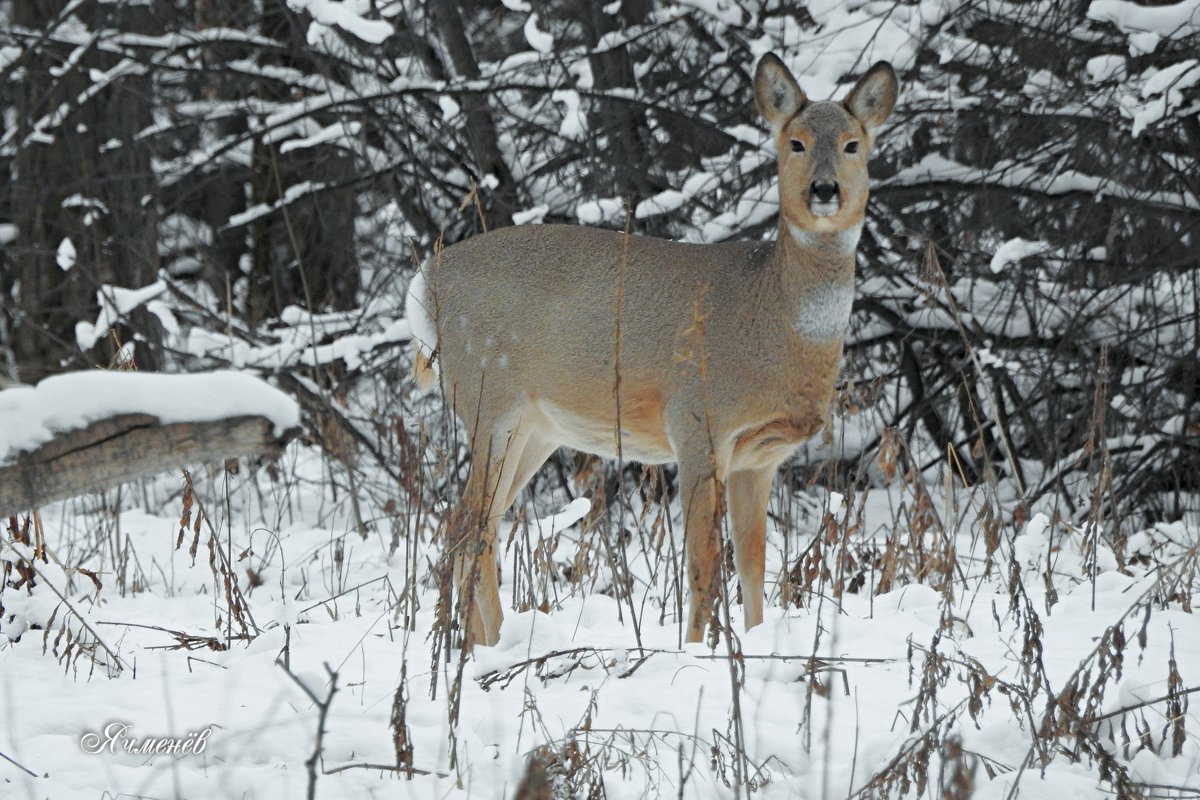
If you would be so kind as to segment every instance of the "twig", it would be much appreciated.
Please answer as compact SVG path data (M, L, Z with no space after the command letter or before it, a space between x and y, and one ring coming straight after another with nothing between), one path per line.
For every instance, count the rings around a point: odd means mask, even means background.
M337 683L338 673L334 671L325 663L324 667L329 678L329 692L324 700L319 699L314 692L287 667L282 662L276 661L284 671L311 700L318 710L318 723L316 740L312 754L305 761L308 777L308 785L307 796L308 800L315 800L316 795L317 765L320 759L323 746L323 738L325 733L327 715L337 689Z
M1187 689L1140 702L1129 706L1125 706L1106 713L1089 718L1089 722L1093 723L1098 722L1118 716L1142 708L1190 694L1200 692L1200 686L1196 686Z
M323 770L322 774L330 775L353 769L365 769L408 774L428 775L443 778L448 778L450 774L435 771L425 770L420 768L404 766L364 763L347 764Z
M60 601L89 633L96 642L115 663L116 668L120 671L129 667L118 654L107 645L98 633L86 619L41 571L35 561L19 550L11 541L5 540L4 544L21 558L27 562L32 570L53 593L58 597Z
M107 625L140 628L165 633L169 635L177 641L177 646L148 646L144 649L178 649L182 648L190 651L201 645L206 646L210 649L220 651L228 650L230 641L249 641L253 638L248 634L240 634L232 637L225 642L221 642L216 636L207 636L200 634L190 634L180 630L170 629L156 625L111 621L97 621L96 625Z
M23 765L19 763L4 753L0 751L0 758L2 758L28 774L32 777L36 778L43 777L38 775Z
M298 613L302 614L341 597L361 589L373 583L383 580L388 580L389 576L385 574L362 582L352 587L350 587L338 593L316 602L311 605L300 610Z

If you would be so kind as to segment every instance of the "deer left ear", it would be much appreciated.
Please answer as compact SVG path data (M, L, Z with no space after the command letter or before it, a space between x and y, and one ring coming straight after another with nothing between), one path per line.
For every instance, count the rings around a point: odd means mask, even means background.
M891 65L881 61L869 69L845 98L844 104L853 116L873 135L891 114L895 106L898 93L898 79Z

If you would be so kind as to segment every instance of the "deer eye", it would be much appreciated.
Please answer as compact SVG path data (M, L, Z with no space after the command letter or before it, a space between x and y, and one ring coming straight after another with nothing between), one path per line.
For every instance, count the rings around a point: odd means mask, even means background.
M853 140L846 143L844 147L844 152L849 154L853 154L858 152L859 147L859 143L857 140Z
M790 142L791 151L795 153L800 153L805 152L805 148L804 144L800 140L792 139Z

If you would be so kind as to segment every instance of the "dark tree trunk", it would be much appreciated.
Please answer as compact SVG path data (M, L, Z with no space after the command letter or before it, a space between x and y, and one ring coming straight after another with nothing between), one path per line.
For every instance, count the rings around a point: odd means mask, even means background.
M517 209L515 181L498 145L498 129L485 95L467 94L460 98L467 122L465 131L473 158L477 183L489 174L496 179L497 185L493 189L479 188L479 196L486 228L491 229L512 225L512 213ZM455 0L436 0L430 6L454 74L461 79L474 80L480 77L479 66L466 31L461 12Z
M354 250L354 220L358 209L353 185L326 189L291 202L251 223L251 281L248 314L252 326L278 314L284 307L295 304L312 311L351 308L356 302L360 281ZM252 154L251 198L252 204L274 204L292 188L304 182L334 185L349 182L356 170L351 157L331 143L281 154L275 143L256 140ZM325 66L306 54L305 21L279 0L268 0L262 8L261 33L285 44L284 52L275 63L319 75ZM261 83L260 96L277 101L290 99L281 85L266 78ZM321 124L334 124L336 116L321 119Z
M250 172L242 165L222 160L203 169L196 188L199 196L186 198L186 207L178 208L204 221L212 233L211 241L201 248L202 273L218 296L224 297L229 287L240 275L242 257L247 253L246 229L226 227L230 219L246 209L246 187ZM203 49L200 61L208 68L199 77L198 94L209 100L237 100L247 97L247 81L239 76L230 76L220 68L225 60L250 58L250 49L230 43ZM196 0L194 12L196 28L201 31L213 28L252 29L256 15L252 5L238 0ZM246 132L246 119L240 115L232 115L212 123L217 139Z
M111 340L100 340L93 353L81 353L76 344L75 323L97 318L96 292L101 283L135 288L153 281L158 270L156 193L148 149L137 145L133 137L151 121L151 79L144 75L124 75L80 103L79 99L94 82L88 71L110 69L118 62L112 57L90 51L60 76L50 71L63 64L70 50L47 43L30 56L25 79L16 92L17 149L12 166L14 218L19 232L12 249L12 269L19 284L10 334L19 377L31 383L70 364L88 367L111 359ZM119 12L124 28L146 33L155 18L145 8L115 8L95 1L75 12L93 24L112 20ZM65 6L65 0L23 0L12 7L14 24L36 30L44 30ZM55 256L67 238L77 254L74 265L63 271ZM156 347L137 347L138 365L151 368ZM60 122L51 122L45 118L61 106L67 109Z

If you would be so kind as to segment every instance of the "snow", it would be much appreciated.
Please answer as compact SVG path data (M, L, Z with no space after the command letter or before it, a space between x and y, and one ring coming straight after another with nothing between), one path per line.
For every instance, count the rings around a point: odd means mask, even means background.
M1028 256L1042 254L1051 249L1050 245L1043 241L1032 241L1019 238L1014 238L1004 243L994 254L990 263L990 268L993 273L997 273L1009 266L1015 265Z
M786 50L780 54L808 96L813 99L842 99L868 65L880 60L888 60L898 72L903 73L915 62L916 46L902 11L881 16L871 10L868 4L845 3L840 0L822 0L806 4L806 9L818 24L817 28L801 29L790 14L763 19L763 26L772 34L753 47L756 56L778 47L778 42L786 42Z
M639 603L649 603L635 637L627 605L599 591L561 588L551 612L508 610L497 646L478 649L465 663L457 725L450 725L447 695L456 669L432 658L436 589L418 583L411 631L396 622L393 587L409 586L411 565L353 537L354 555L337 585L313 585L312 576L333 569L335 548L350 544L338 519L320 523L311 509L269 534L233 526L237 550L280 544L277 555L255 567L267 580L253 591L238 577L256 627L249 641L190 651L176 647L175 631L223 643L225 619L208 564L175 547L179 501L160 511L125 510L120 519L122 542L140 563L157 565L138 592L119 592L114 575L104 575L102 589L53 563L34 562L27 546L11 543L5 557L26 554L41 574L34 592L3 590L9 642L0 652L5 723L0 742L0 774L16 797L94 798L99 790L151 796L295 797L307 789L304 761L313 750L318 711L283 669L283 662L320 699L331 692L325 666L338 673L316 780L318 797L511 798L533 747L575 742L584 758L606 761L605 796L619 800L647 797L727 798L740 743L763 798L846 797L859 790L905 746L937 724L953 725L967 751L988 759L991 769L975 771L975 798L1000 798L1018 786L1021 796L1098 797L1094 774L1063 756L1024 770L1033 720L1014 713L998 686L1013 694L1030 690L1019 656L1028 641L1027 615L1037 615L1039 660L1050 689L1059 693L1093 654L1109 626L1125 623L1125 666L1100 699L1099 713L1111 714L1112 755L1160 785L1194 786L1200 765L1200 744L1189 734L1178 757L1169 756L1162 702L1172 652L1186 688L1200 680L1200 619L1175 607L1135 611L1156 588L1155 570L1117 570L1105 545L1091 564L1091 539L1039 512L1010 541L1016 568L983 572L979 537L959 531L961 574L950 593L913 583L888 591L816 597L803 609L766 606L764 624L747 632L735 621L738 650L679 644L673 608L660 623L656 597L641 586ZM43 652L44 633L15 623L47 622L67 624L86 642L85 622L110 651L93 672L86 656L64 670ZM93 752L113 723L130 726L127 737L206 737L202 754L138 755L122 750ZM406 689L405 720L418 772L412 777L342 766L396 763L389 722L397 685ZM547 543L573 527L591 505L584 497L514 533ZM864 523L880 542L888 538L889 506L902 498L895 488L874 490L866 497ZM1172 536L1195 542L1196 531L1176 525L1131 537L1129 552L1152 552ZM81 513L61 504L42 512L53 545ZM922 674L932 663L961 675L940 686L933 701L921 701ZM968 714L968 674L994 684L987 701ZM298 482L323 474L319 461L292 447ZM781 566L782 533L769 524L768 575ZM1030 601L1015 615L1008 585L1019 580ZM809 518L789 546L804 547L820 524ZM827 508L841 518L860 504L830 496ZM1122 726L1147 735L1122 756ZM233 490L235 510L257 495L247 486ZM58 597L101 599L63 607ZM1188 733L1200 719L1187 710ZM506 570L504 597L515 589ZM742 728L733 728L735 698Z
M371 44L380 44L394 33L393 25L384 21L366 19L361 15L374 5L369 0L287 0L288 6L294 11L300 12L307 11L318 24L330 27L335 26Z
M259 203L231 216L223 227L223 231L246 225L302 198L321 191L329 187L329 183L313 181L302 181L291 185L284 192L284 196L277 200L269 203Z
M916 163L902 169L891 177L876 182L876 187L905 186L917 186L923 183L945 181L970 184L992 184L1000 186L1022 187L1052 195L1081 192L1138 200L1147 204L1200 211L1200 198L1189 193L1161 191L1138 191L1108 178L1089 175L1073 170L1050 172L1037 165L1001 161L988 171L957 163L937 153L931 153Z
M514 225L538 224L542 222L545 216L551 210L548 204L539 204L531 208L513 213L512 218Z
M376 334L369 334L342 336L330 343L308 347L300 352L295 363L311 366L327 365L339 360L343 361L349 369L356 369L363 361L366 353L382 344L407 342L411 340L411 329L408 320L396 320L383 331Z
M769 185L760 184L752 186L739 198L731 211L721 213L705 224L702 229L702 237L704 241L720 241L731 237L741 229L766 222L776 217L779 211L777 180L773 180Z
M0 390L0 463L10 461L23 451L29 451L51 440L55 434L83 428L95 421L122 414L148 414L165 423L217 420L240 415L257 415L271 419L277 436L299 424L299 409L292 398L251 375L229 371L180 375L100 370L65 374L47 378L34 387L23 386Z
M569 140L581 141L587 137L587 118L581 109L581 100L577 91L564 89L552 91L551 98L553 102L564 104L563 120L560 127L560 135Z
M585 498L577 498L561 511L547 518L539 520L533 528L545 536L551 536L569 529L584 518L592 509L592 500Z
M1148 102L1131 102L1122 106L1123 112L1132 116L1133 120L1131 133L1135 136L1173 112L1183 107L1185 102L1184 91L1200 83L1200 59L1186 59L1154 73L1145 81L1140 96Z
M538 26L538 15L532 12L528 17L523 28L526 39L532 48L536 51L542 53L548 53L552 51L554 46L554 41L553 36L542 30Z
M195 327L187 331L185 351L197 358L214 358L241 368L252 368L275 371L298 365L322 366L341 359L349 369L356 369L371 358L377 349L408 342L412 337L408 319L389 320L380 316L371 321L376 330L368 333L350 333L339 335L331 342L316 344L316 340L351 325L332 325L311 321L300 322L274 331L274 342L253 345L243 337Z
M1119 79L1125 76L1125 56L1108 54L1090 58L1087 63L1086 68L1089 80L1097 83L1113 79Z
M135 290L103 284L97 291L97 304L101 307L95 323L89 323L82 320L76 323L75 331L77 347L85 351L91 349L99 339L107 335L109 329L119 322L135 309L152 301L161 296L167 291L167 284L163 278L148 285ZM150 308L162 321L167 330L173 330L179 328L173 315L165 305L159 303Z
M308 136L283 142L278 150L282 154L327 143L350 139L358 136L362 127L360 122L353 121L348 123L338 122L325 127Z
M687 201L688 197L684 192L678 190L670 189L660 192L645 200L641 201L635 209L635 217L640 219L659 214L669 213L679 208Z
M1088 18L1098 21L1113 23L1117 28L1126 33L1151 32L1160 37L1183 39L1196 35L1200 30L1200 0L1183 0L1173 4L1158 6L1148 5L1127 0L1093 0L1087 11Z
M1161 36L1153 32L1138 31L1129 34L1127 39L1129 48L1130 55L1135 57L1152 53L1156 50L1159 44L1163 40Z
M454 119L461 111L461 106L449 96L442 95L438 97L438 103L441 110L443 119L447 121Z
M689 7L715 18L726 24L738 26L744 22L744 15L738 4L729 0L677 0L680 6Z
M639 203L635 209L635 217L639 219L670 212L682 207L695 197L715 187L719 182L718 175L705 171L700 171L690 176L679 189L670 189L662 191Z
M65 237L61 242L56 252L56 263L64 272L69 270L75 265L77 257L76 250L73 243L69 237Z
M108 209L106 204L99 200L78 194L73 194L65 199L61 204L63 208L80 208L84 209L82 220L85 226L93 224L99 216L108 214Z
M594 225L619 219L625 210L624 201L620 198L599 198L599 199L582 202L576 206L576 217L582 224Z

